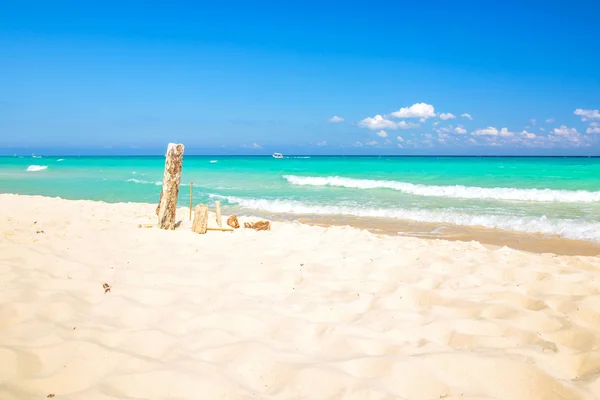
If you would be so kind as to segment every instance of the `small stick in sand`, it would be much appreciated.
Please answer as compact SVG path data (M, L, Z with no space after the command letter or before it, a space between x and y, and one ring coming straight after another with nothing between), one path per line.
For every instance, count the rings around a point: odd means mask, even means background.
M231 228L221 227L215 228L211 227L207 227L207 231L221 231L232 232L235 230Z
M111 291L111 287L108 283L104 283L103 286L104 292L105 294Z
M220 201L215 201L216 213L216 221L219 228L223 227L222 226L221 210L221 206Z
M193 194L192 192L193 182L190 182L190 193L189 210L189 220L191 220L192 214L192 206L193 200L192 202Z

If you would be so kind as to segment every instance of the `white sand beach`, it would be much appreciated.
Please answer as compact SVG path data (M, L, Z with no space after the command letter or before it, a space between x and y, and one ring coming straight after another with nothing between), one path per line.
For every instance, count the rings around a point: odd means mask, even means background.
M138 224L156 223L154 204L117 204L1 194L0 198L0 400L54 398L58 400L155 399L494 399L511 400L600 398L600 258L529 253L505 248L491 250L478 243L381 236L350 227L318 227L289 222L274 223L271 231L259 232L248 229L199 235L191 232L187 208L177 213L183 224L176 231L138 228Z

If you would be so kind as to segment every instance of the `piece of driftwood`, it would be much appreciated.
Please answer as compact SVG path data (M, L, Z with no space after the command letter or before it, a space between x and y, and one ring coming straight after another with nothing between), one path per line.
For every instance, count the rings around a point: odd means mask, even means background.
M223 231L232 232L235 230L231 228L221 227L208 227L207 230L210 231Z
M227 220L227 225L235 229L238 229L240 226L236 215L231 215Z
M259 231L266 230L270 230L270 223L267 221L257 221L259 222L251 223L246 222L243 227L253 229Z
M222 227L221 207L220 201L215 201L216 215L216 220L218 227Z
M138 224L138 228L152 228L155 226L152 224Z
M182 165L184 150L184 144L169 143L167 150L166 157L163 184L160 201L158 209L158 224L160 229L171 230L175 229L176 221L176 210L179 191Z
M155 212L157 216L159 215L160 205L160 204L162 201L163 196L163 192L161 188L161 190L159 200L159 201L156 208Z
M205 204L200 204L195 207L194 212L194 218L192 226L192 231L196 233L203 234L207 233L208 217L208 208Z

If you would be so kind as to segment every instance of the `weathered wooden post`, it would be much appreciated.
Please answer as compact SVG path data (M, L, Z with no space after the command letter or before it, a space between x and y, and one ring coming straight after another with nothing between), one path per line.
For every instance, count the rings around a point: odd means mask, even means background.
M167 150L162 190L158 207L158 224L160 229L171 230L175 229L176 221L176 211L180 182L184 149L184 144L169 143Z
M208 218L208 208L205 204L200 204L195 207L194 212L194 218L192 226L192 231L200 234L204 234L207 232Z
M216 221L219 228L223 227L222 226L221 207L220 201L215 201L216 213Z

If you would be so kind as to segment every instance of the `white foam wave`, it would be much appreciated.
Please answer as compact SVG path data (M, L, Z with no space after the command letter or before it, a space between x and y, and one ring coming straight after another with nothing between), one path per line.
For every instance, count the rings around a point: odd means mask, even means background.
M126 180L128 182L130 182L142 184L152 184L158 186L162 185L163 183L162 181L158 181L152 182L153 181L140 180L135 178L131 178Z
M63 160L65 159L61 158L56 160L58 162L64 161Z
M35 165L31 165L26 168L26 171L31 172L35 172L45 170L49 167L45 166Z
M217 160L210 160L210 163L216 163L219 161Z
M289 183L297 185L326 186L362 189L374 189L379 188L397 190L404 193L422 196L470 199L511 200L522 201L578 203L590 203L600 201L600 191L570 190L536 189L502 188L488 188L458 185L450 186L427 185L385 180L354 179L336 176L318 177L286 175L284 177Z
M374 217L400 219L436 223L448 223L463 226L476 226L521 232L551 234L573 239L600 242L600 223L563 219L550 220L544 216L540 217L529 216L525 217L461 213L450 211L446 211L415 209L383 209L340 206L309 205L296 201L241 198L232 196L221 196L211 194L210 197L226 199L230 203L237 204L245 208L273 213L328 215L344 215L362 217Z

